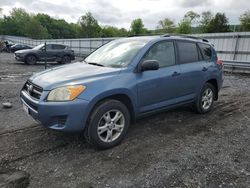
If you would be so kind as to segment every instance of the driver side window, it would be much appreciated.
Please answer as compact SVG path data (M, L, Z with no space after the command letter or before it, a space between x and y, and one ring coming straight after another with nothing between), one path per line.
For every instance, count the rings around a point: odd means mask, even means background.
M173 65L175 65L176 60L175 59L175 52L174 43L169 41L162 41L164 42L159 42L153 45L144 57L143 60L143 61L148 60L157 60L159 63L159 67L165 67Z

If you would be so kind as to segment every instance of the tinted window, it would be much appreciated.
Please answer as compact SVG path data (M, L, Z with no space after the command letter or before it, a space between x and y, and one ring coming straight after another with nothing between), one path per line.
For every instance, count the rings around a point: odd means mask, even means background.
M151 48L147 53L143 59L143 61L148 60L155 60L159 61L159 63L160 67L164 67L174 65L175 63L175 54L174 43L172 42L167 42L163 41L165 42L160 42L154 45Z
M61 45L55 45L57 44L53 45L53 49L58 50L65 49L65 46Z
M212 56L212 53L211 46L206 44L200 43L198 44L201 50L202 55L204 60L210 60Z
M51 50L52 48L52 44L47 44L46 46L46 50Z
M196 44L191 42L184 42L178 41L177 44L179 55L180 64L181 63L188 63L195 62L199 60L198 52Z

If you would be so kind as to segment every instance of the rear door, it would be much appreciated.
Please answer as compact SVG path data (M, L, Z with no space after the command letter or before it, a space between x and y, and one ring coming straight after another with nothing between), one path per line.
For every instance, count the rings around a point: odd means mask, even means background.
M205 74L203 73L207 71L207 70L204 66L204 62L201 57L201 54L198 47L196 43L192 41L182 40L178 40L176 41L178 53L178 61L180 65L181 74L180 78L182 81L180 85L181 91L181 95L183 96L183 100L189 100L195 98L197 94L201 88L205 78Z
M53 44L52 48L52 52L53 60L60 60L60 58L64 55L64 51L65 47L64 45L54 44Z

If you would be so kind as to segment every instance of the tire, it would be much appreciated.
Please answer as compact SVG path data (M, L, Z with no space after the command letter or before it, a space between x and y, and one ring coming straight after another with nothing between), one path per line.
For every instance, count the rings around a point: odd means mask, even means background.
M206 82L202 89L194 105L195 109L197 113L204 114L210 112L212 110L216 93L215 94L216 90L215 87L211 84Z
M37 59L36 56L32 55L28 55L25 59L25 63L31 65L33 65L37 63Z
M84 132L84 136L88 143L96 148L101 149L106 149L111 148L119 144L123 140L126 135L130 122L130 116L129 112L127 108L124 104L119 101L115 100L105 100L95 107L95 108L91 114ZM99 133L98 131L99 128Z
M67 56L63 56L60 62L63 64L70 63L71 61L71 60L70 56L66 55Z

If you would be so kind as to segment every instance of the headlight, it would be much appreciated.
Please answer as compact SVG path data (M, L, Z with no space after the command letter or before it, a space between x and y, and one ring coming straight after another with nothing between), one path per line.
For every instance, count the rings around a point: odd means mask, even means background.
M86 88L86 87L81 85L77 85L75 86L67 86L54 89L51 91L50 92L47 98L48 101L66 101L73 100L81 94Z

